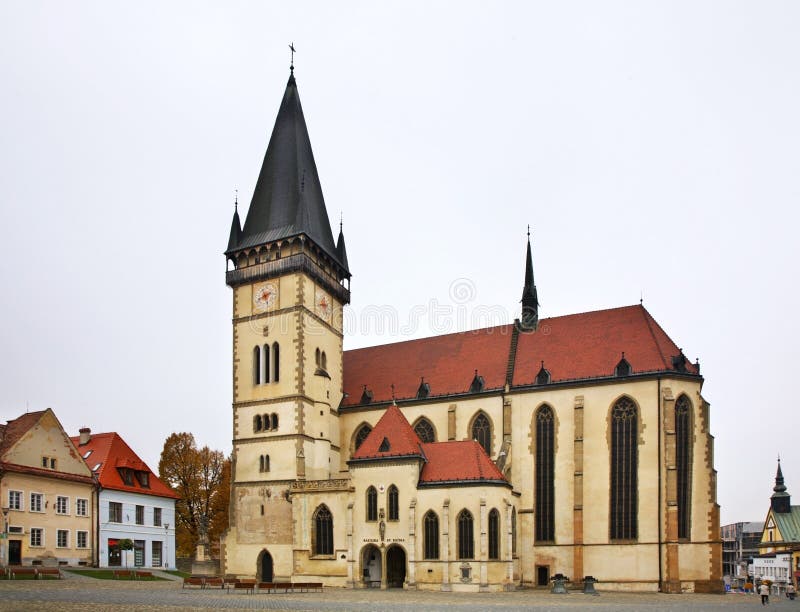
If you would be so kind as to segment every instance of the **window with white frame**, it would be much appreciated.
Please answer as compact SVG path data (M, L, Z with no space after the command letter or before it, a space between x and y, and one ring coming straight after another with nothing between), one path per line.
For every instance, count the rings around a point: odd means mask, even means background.
M88 548L88 531L77 531L76 536L77 548Z
M78 498L76 500L76 514L79 516L88 516L88 499Z
M156 506L153 510L153 525L156 526L161 526L162 524L162 509L157 507Z
M42 512L43 504L43 494L39 493L30 493L30 500L29 511L34 512Z
M68 497L64 496L57 496L56 501L56 514L68 514L69 507L68 504Z
M58 548L67 548L69 545L69 530L59 529L57 532L57 544L56 544Z
M9 490L8 495L8 505L9 509L16 510L23 510L22 499L22 492L14 490Z
M109 522L122 523L122 503L118 502L109 502Z
M44 540L43 533L43 529L39 528L30 528L30 547L42 547Z
M144 505L135 505L135 523L138 525L144 525Z

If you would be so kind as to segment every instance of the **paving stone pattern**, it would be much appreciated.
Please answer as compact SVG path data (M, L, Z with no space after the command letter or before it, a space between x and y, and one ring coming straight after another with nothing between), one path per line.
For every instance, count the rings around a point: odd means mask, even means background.
M0 610L76 612L109 610L115 612L193 610L226 610L259 609L304 611L321 610L348 610L368 612L386 611L443 612L456 610L470 612L525 610L557 611L582 610L615 611L619 610L652 612L694 610L720 611L727 608L745 611L763 609L756 595L684 595L603 593L598 596L587 596L580 593L553 595L545 591L527 590L505 593L462 594L420 591L327 589L322 593L284 594L260 594L228 593L223 590L182 589L179 581L149 582L111 581L69 577L59 581L0 581ZM773 596L770 609L800 611L800 600L793 602Z

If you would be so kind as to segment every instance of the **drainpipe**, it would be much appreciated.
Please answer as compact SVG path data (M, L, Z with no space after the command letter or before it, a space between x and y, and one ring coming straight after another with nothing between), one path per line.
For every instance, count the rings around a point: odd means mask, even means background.
M662 503L662 436L664 432L662 416L661 391L661 377L659 376L657 380L657 402L658 424L658 514L659 521L658 530L658 564L659 580L658 591L662 592L663 576L663 562L662 558L663 534L663 525L664 517Z

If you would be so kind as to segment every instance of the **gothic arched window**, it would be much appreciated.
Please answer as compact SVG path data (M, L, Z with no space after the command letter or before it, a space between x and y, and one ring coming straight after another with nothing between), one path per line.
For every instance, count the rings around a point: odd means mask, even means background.
M435 432L433 426L426 418L422 417L417 422L414 427L414 431L423 443L430 443L435 442Z
M280 375L280 348L278 343L274 342L272 346L272 358L274 362L273 366L274 370L273 382L278 382Z
M265 383L269 383L271 379L270 358L270 344L264 344L262 353L263 357L263 365L261 366L262 374L262 381Z
M262 419L261 415L255 415L254 419L254 423L253 427L255 432L257 432L261 431L263 427L262 423Z
M333 555L333 518L328 508L323 504L318 507L315 512L313 518L313 550L316 555Z
M439 559L439 523L437 515L431 510L425 514L423 521L424 527L424 559Z
M365 424L358 431L355 437L354 445L355 445L354 450L357 450L367 437L371 433L372 429L369 425Z
M393 521L399 520L399 489L394 485L390 485L387 491L387 508L388 520Z
M458 559L474 559L474 544L473 521L473 516L468 510L464 509L459 514L457 519L458 529Z
M692 459L691 449L692 445L692 407L687 395L681 395L675 405L676 458L677 486L678 530L678 538L689 538L691 525L691 481L692 471L691 467Z
M474 420L471 429L471 437L481 445L489 456L491 456L492 433L491 428L491 423L485 413L480 412Z
M611 484L610 507L610 536L611 540L622 539L636 539L638 535L637 513L638 507L638 450L637 446L638 428L638 417L636 405L629 397L621 397L614 406L611 415Z
M253 352L253 374L254 384L257 385L261 383L261 362L260 355L261 357L260 346L255 346Z
M488 521L488 558L495 560L500 558L500 520L499 513L496 509L492 509L489 514Z
M278 416L276 413L272 413L271 418L271 429L276 430L278 429Z
M372 485L367 489L366 496L366 521L377 521L378 516L377 501L377 490Z
M554 417L553 410L547 405L543 405L536 411L536 453L535 476L535 541L554 541Z

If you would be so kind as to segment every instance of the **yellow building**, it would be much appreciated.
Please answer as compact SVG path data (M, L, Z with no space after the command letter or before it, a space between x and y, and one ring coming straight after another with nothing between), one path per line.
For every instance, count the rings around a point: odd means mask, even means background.
M233 468L230 526L222 542L224 572L270 580L314 580L354 588L374 586L455 590L497 590L522 584L545 586L557 572L576 580L592 574L601 589L721 592L721 547L709 407L701 395L703 377L641 305L539 320L530 242L527 246L521 318L512 324L343 352L342 312L350 297L350 273L342 230L334 243L293 74L287 85L244 225L235 211L228 244L226 281L233 291Z
M3 549L3 564L92 565L94 561L95 539L96 486L92 474L51 409L27 413L0 426L0 497L3 503L6 537Z
M759 550L760 555L773 555L777 553L791 553L791 565L787 575L778 580L774 577L769 577L775 582L792 583L797 589L800 578L800 506L792 506L790 495L785 484L779 459L770 507L764 525Z

